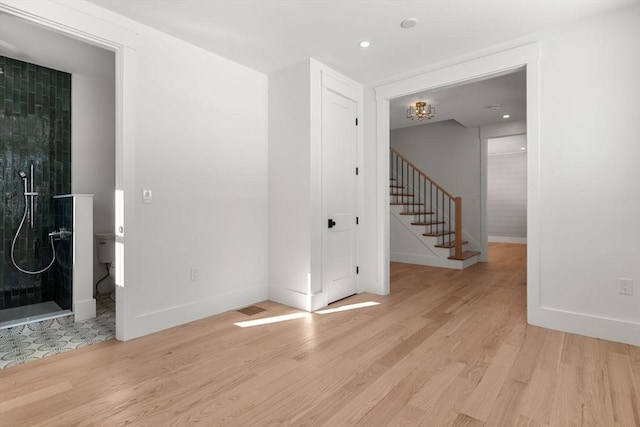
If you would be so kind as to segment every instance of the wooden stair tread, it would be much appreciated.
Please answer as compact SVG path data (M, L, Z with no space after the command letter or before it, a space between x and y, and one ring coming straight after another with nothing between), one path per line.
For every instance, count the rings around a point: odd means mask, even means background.
M455 241L451 241L453 242L450 242L439 244L434 245L435 247L440 248L454 248L455 246ZM462 241L461 244L464 245L468 243L468 241Z
M400 212L400 215L432 215L435 213L433 212Z
M480 254L480 252L474 251L464 251L461 255L461 257L457 257L453 256L448 257L448 259L453 260L458 260L463 261L472 257Z
M390 188L399 188L401 189L406 188L404 186L392 185L390 185Z
M422 226L426 226L444 224L445 222L443 221L436 221L432 222L412 222L411 225Z
M394 196L409 197L415 197L415 195L414 194L396 193L390 193L390 196Z
M434 237L440 237L452 234L455 234L455 231L437 231L439 232L429 233L423 233L423 236Z
M423 203L418 203L408 202L410 203L404 202L392 202L389 204L394 205L399 205L416 206L423 206Z

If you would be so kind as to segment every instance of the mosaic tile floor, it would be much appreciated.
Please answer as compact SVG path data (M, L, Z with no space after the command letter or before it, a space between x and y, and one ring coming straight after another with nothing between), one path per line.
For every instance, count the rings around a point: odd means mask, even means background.
M96 305L96 318L74 323L71 316L50 319L0 330L0 369L5 368L30 361L108 340L115 337L115 304L107 294L97 298Z

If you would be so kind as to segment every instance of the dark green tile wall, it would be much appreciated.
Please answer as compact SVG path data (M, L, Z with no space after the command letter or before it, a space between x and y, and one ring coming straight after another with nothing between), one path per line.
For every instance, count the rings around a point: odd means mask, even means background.
M71 74L0 56L0 191L2 195L0 202L0 295L0 309L4 309L56 299L56 269L35 276L22 273L13 267L11 260L11 242L17 230L24 211L23 182L19 175L20 170L30 173L30 164L34 165L34 185L37 192L34 230L26 224L19 235L14 253L17 262L23 269L34 270L47 266L52 254L47 233L55 229L55 216L53 195L71 193Z

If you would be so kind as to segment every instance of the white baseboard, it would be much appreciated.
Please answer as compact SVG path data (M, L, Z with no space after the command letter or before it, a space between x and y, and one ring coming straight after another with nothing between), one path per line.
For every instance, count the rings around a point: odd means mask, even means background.
M435 257L409 253L395 252L390 252L390 261L404 263L421 265L435 267L458 269L462 269L463 265L460 261L450 260L445 258Z
M640 346L640 323L617 319L603 317L574 312L548 307L540 307L536 309L528 308L528 324L576 334L639 346Z
M73 301L73 307L74 319L76 322L94 318L96 317L96 300L92 298L87 300L81 301Z
M325 307L328 305L328 300L326 292L321 292L311 295L311 297L304 293L286 288L271 286L269 288L268 299L275 302L305 311L310 311L312 312Z
M310 307L310 299L308 295L291 289L273 286L268 287L268 299L272 301L302 310L309 311Z
M518 237L498 236L488 236L488 242L505 243L526 244L527 244L527 238Z
M267 287L259 286L215 296L174 307L168 307L163 310L139 314L132 319L128 321L126 340L146 335L207 317L227 311L241 308L268 299Z

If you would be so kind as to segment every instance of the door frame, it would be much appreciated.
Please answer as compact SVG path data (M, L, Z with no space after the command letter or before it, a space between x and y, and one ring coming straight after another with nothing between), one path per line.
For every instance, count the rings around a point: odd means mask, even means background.
M539 289L540 268L539 243L540 228L539 149L539 79L540 43L533 43L527 45L469 60L459 59L442 65L437 69L414 76L376 87L377 126L376 131L376 204L377 220L376 227L378 231L376 260L377 266L375 289L370 290L385 295L390 293L390 276L389 265L390 255L389 196L388 191L390 131L389 103L391 99L418 92L426 91L446 86L465 84L507 73L519 68L526 67L527 77L526 89L527 97L527 136L528 140L527 159L527 232L528 240L527 263L527 323L535 323L541 316Z
M124 87L134 81L137 73L135 57L134 41L136 34L128 30L100 22L98 18L86 14L73 8L64 7L64 12L60 13L59 5L43 6L38 3L23 2L12 6L10 2L0 4L0 11L33 23L48 30L56 32L94 46L113 52L115 57L115 227L116 251L115 257L116 267L115 288L116 296L116 339L122 341L129 339L131 334L127 329L127 321L132 318L131 308L126 305L125 291L124 287L125 279L124 227L126 222L133 230L134 217L132 196L134 191L124 191L131 188L134 181L134 138L135 128L133 120L135 107L133 94L125 92Z
M364 102L364 90L363 86L315 60L310 59L311 87L311 101L310 115L312 119L310 125L311 143L310 154L311 196L311 260L306 308L309 311L314 311L327 306L328 302L327 294L322 287L323 279L323 259L322 234L327 221L324 215L324 202L322 194L322 137L321 133L322 101L322 90L326 88L356 102L359 121L357 128L357 138L356 167L360 167L356 182L356 215L362 216L364 209L364 186L362 168L363 164L364 130L363 110ZM356 257L359 261L362 252L363 238L364 234L357 229ZM363 282L356 276L358 294L364 291Z

